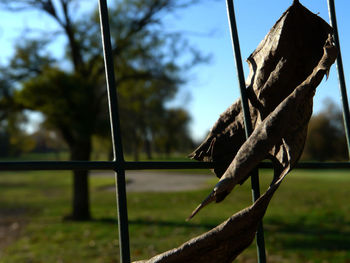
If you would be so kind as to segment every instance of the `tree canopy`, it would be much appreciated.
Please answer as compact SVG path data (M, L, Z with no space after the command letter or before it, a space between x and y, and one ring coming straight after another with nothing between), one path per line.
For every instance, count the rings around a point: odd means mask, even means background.
M46 125L59 132L69 147L70 160L89 160L92 150L92 137L96 135L103 137L109 135L108 115L104 68L100 35L99 17L97 9L88 16L79 16L76 7L80 1L72 0L22 0L8 1L1 1L0 6L14 12L30 9L40 11L57 24L57 31L27 36L23 36L15 48L15 53L8 66L11 79L15 80L20 88L14 93L14 100L21 109L28 109L41 112L44 116ZM179 9L193 4L198 1L152 0L114 1L110 9L110 22L112 38L113 55L116 73L116 87L118 91L123 142L127 142L126 149L134 152L134 156L138 159L138 153L145 143L149 146L151 141L159 141L165 136L161 124L168 125L171 117L176 122L178 133L172 132L172 138L167 138L167 144L158 143L158 148L164 146L163 152L169 150L179 141L189 141L190 137L186 130L190 119L183 109L169 109L165 104L175 96L181 85L186 82L189 70L198 63L205 62L207 58L194 49L180 33L168 31L162 17ZM87 171L74 171L73 219L90 219L89 205ZM50 51L49 46L59 36L64 37L66 54L62 61Z
M308 130L308 135L303 155L303 159L322 161L335 161L348 160L347 154L347 146L344 127L343 124L342 112L332 101L328 100L324 104L325 106L323 110L311 118Z

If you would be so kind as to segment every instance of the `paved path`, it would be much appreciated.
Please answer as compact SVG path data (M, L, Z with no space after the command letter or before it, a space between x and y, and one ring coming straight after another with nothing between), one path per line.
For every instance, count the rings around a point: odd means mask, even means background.
M192 190L196 189L200 189L208 186L208 180L212 179L214 175L202 174L186 174L177 172L159 171L126 171L127 187L127 192L158 192L181 191ZM104 171L100 172L92 172L91 174L94 176L113 176L113 173ZM111 191L113 188L111 186Z

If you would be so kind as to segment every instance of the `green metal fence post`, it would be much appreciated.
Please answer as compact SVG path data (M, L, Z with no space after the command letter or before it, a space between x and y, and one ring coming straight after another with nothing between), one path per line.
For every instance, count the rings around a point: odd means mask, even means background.
M338 76L339 82L339 86L341 94L341 97L343 109L343 117L346 136L348 149L349 158L350 160L350 116L348 100L346 88L342 59L338 30L336 16L334 1L335 0L328 0L328 7L329 13L330 23L334 30L334 39L335 43L338 48L337 67Z
M113 146L114 161L116 165L115 174L116 180L118 211L118 221L119 237L120 255L121 263L130 263L130 248L129 241L128 218L126 194L125 165L121 136L117 97L114 71L113 54L111 44L111 40L107 5L106 0L99 0L99 7L101 32L106 73L106 77L108 97L111 131Z
M232 40L238 77L241 96L242 107L243 109L244 119L246 138L248 138L253 131L250 114L248 101L246 92L246 88L243 69L238 35L237 30L234 8L233 0L227 0L227 9ZM263 225L261 221L258 226L257 234L256 239L258 258L259 263L266 263L266 257L264 235ZM250 173L252 190L253 202L255 202L260 196L260 190L259 181L258 170L257 168Z

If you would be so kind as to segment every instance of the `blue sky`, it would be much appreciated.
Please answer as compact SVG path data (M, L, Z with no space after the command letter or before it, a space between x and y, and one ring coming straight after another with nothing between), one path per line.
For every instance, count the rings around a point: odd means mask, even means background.
M194 46L205 53L213 55L211 63L199 66L190 74L190 79L186 86L182 87L182 91L172 105L180 105L187 108L192 117L191 132L196 139L202 138L207 132L222 112L239 97L238 81L236 75L226 12L226 1L203 0L200 4L177 13L175 17L167 17L167 29L172 30L179 30L200 33L204 34L188 34L187 36ZM263 1L253 0L236 0L235 5L236 16L242 55L244 60L245 76L248 77L248 68L245 60L254 50L276 21L293 1L291 0L267 0ZM34 12L13 14L0 11L1 18L0 29L0 44L2 51L0 55L0 63L4 64L13 52L13 45L25 28L55 29L55 25L45 16ZM349 15L350 5L349 0L335 0L336 7L346 82L349 83L350 67L350 21ZM323 81L317 91L314 102L314 112L321 111L325 98L330 98L336 103L340 105L340 94L338 86L336 67L333 66L330 77L327 82ZM312 11L328 21L327 0L300 0L304 5ZM85 1L80 10L87 10L97 5L93 0ZM59 47L62 42L59 38L53 48L59 57L63 55L63 50ZM191 100L187 100L190 93Z
M197 69L197 79L188 85L192 91L192 102L187 106L193 117L192 133L198 138L202 137L223 111L239 97L239 92L228 24L226 13L225 1L218 1L204 4L192 11L188 10L183 18L183 22L191 26L192 30L204 31L212 29L216 32L212 38L203 38L193 39L200 48L213 54L213 62L209 65L204 66ZM293 1L268 0L262 1L242 0L235 2L235 9L243 62L245 69L245 74L247 78L249 70L245 60L254 50L277 20ZM345 74L347 83L349 83L350 65L350 21L348 13L350 9L350 2L345 0L337 0L336 7ZM321 111L325 99L329 97L336 103L340 104L340 94L338 86L336 67L333 66L330 77L327 82L323 81L317 91L314 102L314 112ZM314 13L317 13L328 22L327 0L310 0L300 2Z

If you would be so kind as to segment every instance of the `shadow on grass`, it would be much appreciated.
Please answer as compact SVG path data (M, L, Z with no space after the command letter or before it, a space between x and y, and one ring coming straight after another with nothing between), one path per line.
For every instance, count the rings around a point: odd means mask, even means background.
M151 220L145 219L139 219L135 220L129 220L129 225L150 226L174 227L192 228L193 229L198 228L210 230L218 225L212 224L201 224L184 222L172 221ZM114 224L118 224L118 220L113 218L101 218L100 219L96 219L92 220L95 222L104 223Z
M307 224L297 223L284 223L265 224L268 233L270 228L276 230L270 231L269 235L273 236L274 245L284 249L297 250L308 250L331 251L337 251L341 250L346 251L350 251L350 228L348 227L346 222L340 223L335 222L332 225L320 223Z
M6 208L2 207L1 209L0 207L0 251L7 246L14 242L19 237L22 230L27 223L25 219L25 216L27 212L27 209L18 207L10 208Z
M266 231L269 236L273 237L273 246L290 250L308 250L331 251L336 251L341 250L350 251L350 227L344 229L346 223L337 225L336 223L332 226L319 224L312 224L304 225L300 223L280 223L275 222L275 223L266 224ZM135 220L130 220L128 225L170 227L181 227L191 229L198 229L209 230L217 226L213 224L190 223L174 221L167 221L143 219L139 219ZM93 222L113 224L117 225L118 221L113 218L102 218L100 219L95 219Z

